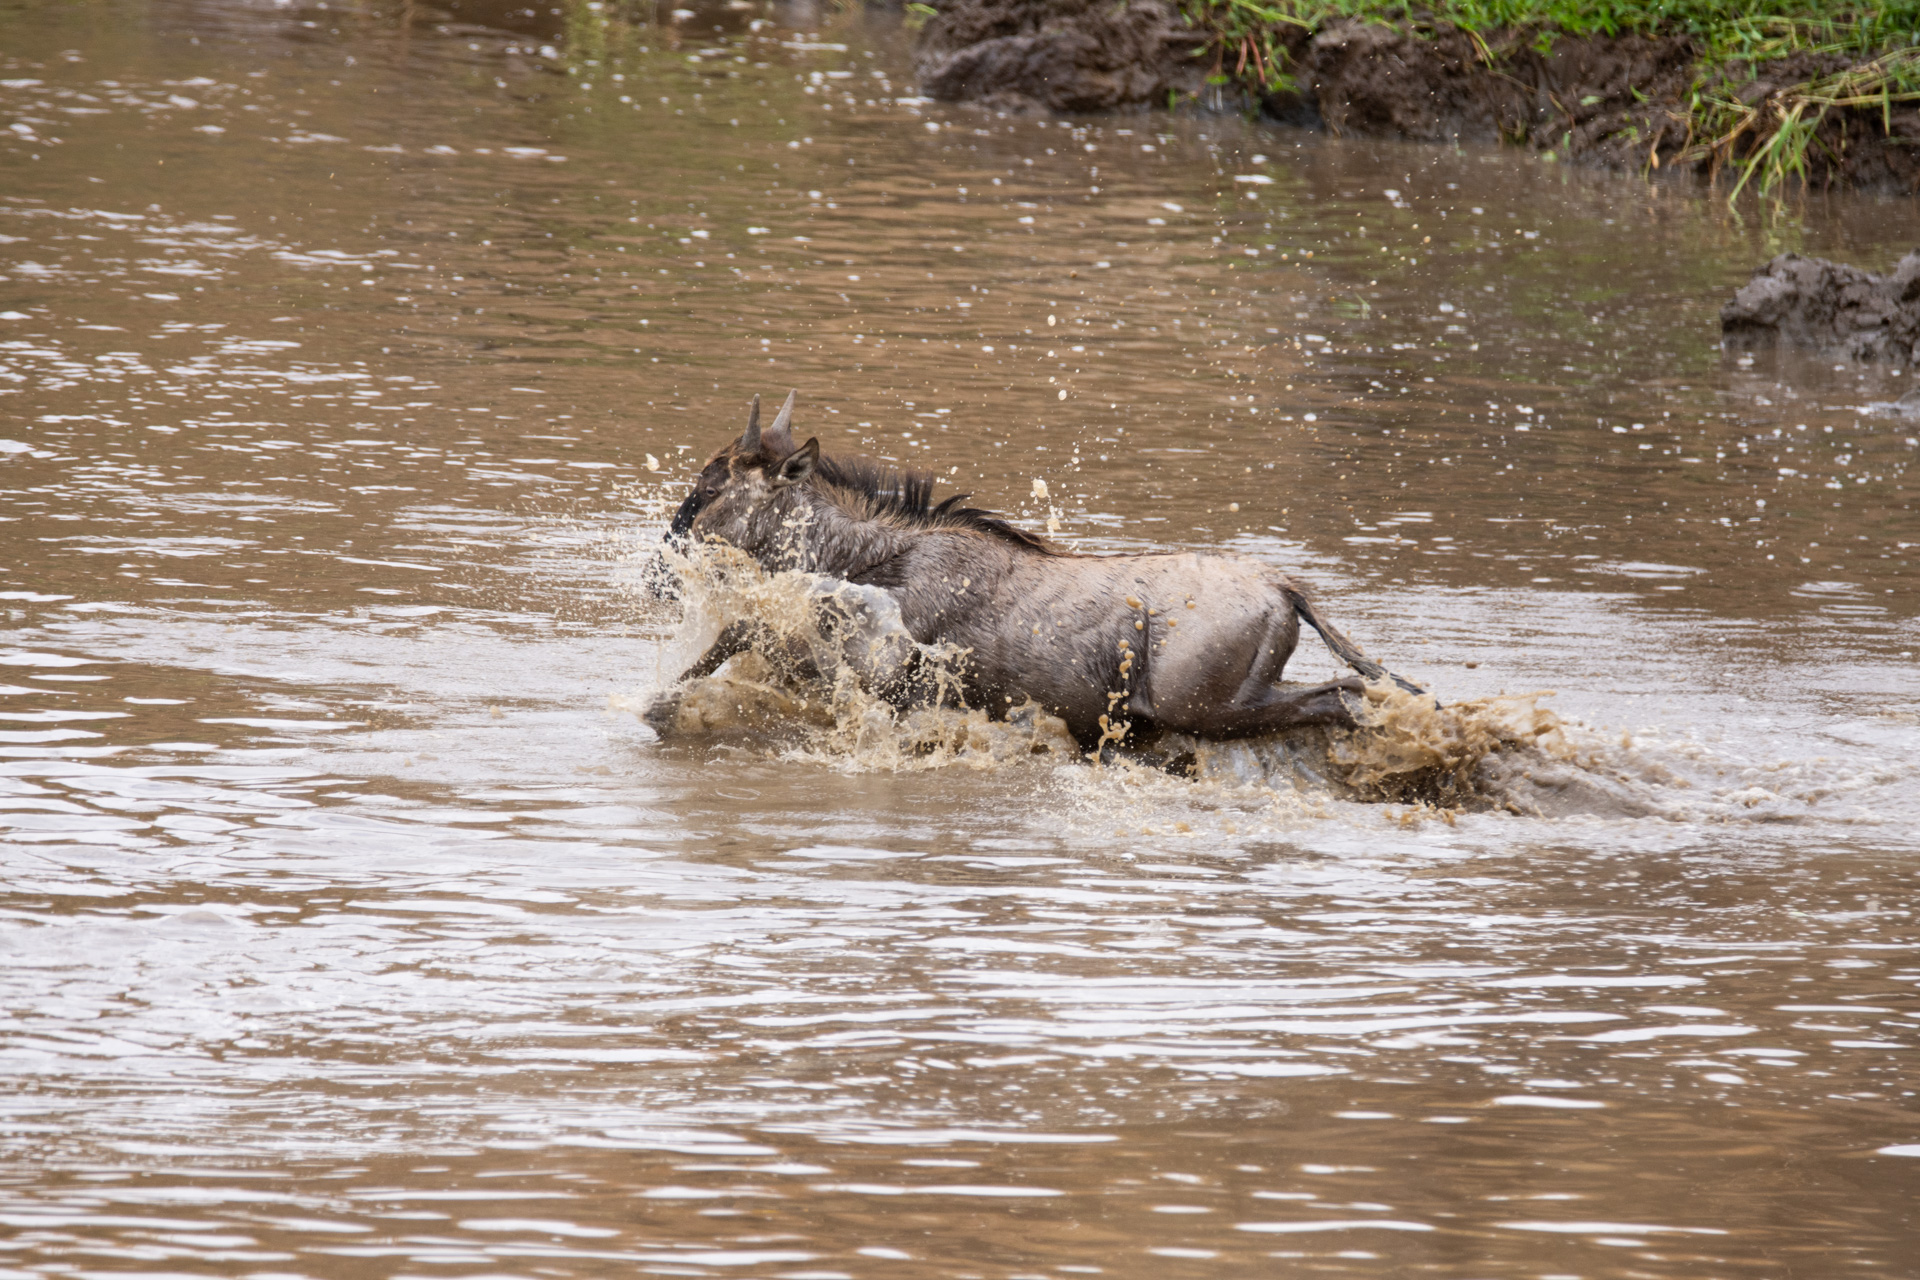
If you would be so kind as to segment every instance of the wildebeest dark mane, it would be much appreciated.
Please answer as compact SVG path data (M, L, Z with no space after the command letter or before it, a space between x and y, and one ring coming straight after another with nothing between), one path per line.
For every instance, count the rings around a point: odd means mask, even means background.
M969 494L954 494L935 504L932 497L935 478L925 473L887 466L866 458L833 458L821 456L815 471L816 480L852 501L862 516L908 527L927 529L964 529L994 537L1043 554L1058 554L1044 539L1021 530L993 512L962 505Z

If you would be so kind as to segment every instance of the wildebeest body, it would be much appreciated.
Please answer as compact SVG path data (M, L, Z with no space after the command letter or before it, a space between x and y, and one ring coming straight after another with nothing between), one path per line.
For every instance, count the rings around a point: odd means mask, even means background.
M1062 719L1085 747L1168 729L1213 738L1246 736L1304 725L1354 723L1345 696L1362 691L1357 679L1283 689L1278 683L1297 642L1301 619L1316 627L1341 658L1372 679L1386 673L1317 616L1300 585L1271 567L1239 556L1189 553L1093 556L1064 553L987 513L961 507L958 497L934 506L928 478L820 457L816 440L794 448L788 429L793 397L763 434L756 403L747 433L712 460L674 521L673 536L733 544L768 570L802 570L886 591L899 605L899 622L919 646L936 646L947 656L939 673L893 668L862 673L877 692L901 703L940 697L995 712L1031 700ZM766 634L750 624L731 627L689 674L707 674Z

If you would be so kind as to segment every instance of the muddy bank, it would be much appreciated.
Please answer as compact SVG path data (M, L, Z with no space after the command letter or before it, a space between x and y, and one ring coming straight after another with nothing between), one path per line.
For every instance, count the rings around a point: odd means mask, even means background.
M1737 177L1810 87L1855 65L1846 55L1801 53L1755 66L1729 64L1696 88L1704 49L1692 35L1555 36L1547 42L1536 29L1467 30L1448 24L1405 26L1340 18L1310 28L1280 24L1249 35L1231 35L1190 23L1174 0L1138 0L1121 7L1081 0L941 0L920 34L916 70L925 93L946 101L979 101L995 107L1084 112L1190 104L1212 90L1211 105L1253 107L1277 122L1349 135L1425 141L1507 141L1569 160L1618 168ZM1811 125L1794 176L1812 186L1920 192L1920 106L1896 102L1889 108L1802 106L1798 117ZM1696 104L1706 97L1724 103L1710 112Z
M1865 361L1878 361L1909 366L1920 360L1920 250L1905 255L1886 276L1876 275L1851 265L1788 253L1779 256L1762 266L1721 311L1723 345L1731 350L1755 351L1787 346Z

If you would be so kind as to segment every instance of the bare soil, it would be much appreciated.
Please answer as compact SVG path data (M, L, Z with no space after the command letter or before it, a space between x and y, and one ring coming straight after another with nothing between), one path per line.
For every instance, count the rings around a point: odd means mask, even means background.
M1728 151L1710 152L1693 132L1687 107L1700 50L1688 36L1555 37L1542 53L1534 31L1502 31L1478 36L1450 26L1419 33L1392 26L1342 19L1287 32L1288 71L1298 91L1272 95L1241 85L1245 103L1278 122L1350 135L1429 141L1505 141L1608 167L1713 174L1725 164ZM919 37L917 69L924 90L935 98L1016 109L1079 113L1163 107L1204 94L1208 75L1239 70L1208 49L1207 34L1189 26L1172 0L957 0L944 0ZM1907 103L1884 118L1878 110L1831 110L1807 151L1808 185L1920 193L1920 110ZM1799 55L1763 65L1757 79L1747 67L1732 67L1723 92L1751 105L1780 88L1848 66L1846 58ZM1735 142L1732 154L1743 155L1760 139L1752 135Z

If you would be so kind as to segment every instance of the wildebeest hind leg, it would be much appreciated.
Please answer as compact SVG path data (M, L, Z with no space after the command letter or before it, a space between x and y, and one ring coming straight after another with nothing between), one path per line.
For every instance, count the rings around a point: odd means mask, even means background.
M1351 728L1357 724L1349 696L1357 700L1365 695L1362 681L1349 678L1317 685L1292 688L1267 687L1257 698L1168 715L1158 714L1153 718L1156 726L1210 738L1241 738L1317 725Z
M1354 677L1317 685L1284 689L1278 683L1298 641L1298 623L1293 608L1269 612L1253 642L1232 655L1213 651L1206 663L1187 662L1171 669L1151 646L1142 654L1145 677L1128 706L1129 713L1161 728L1216 739L1254 736L1314 725L1353 727L1357 721L1345 697L1364 698L1364 684Z

